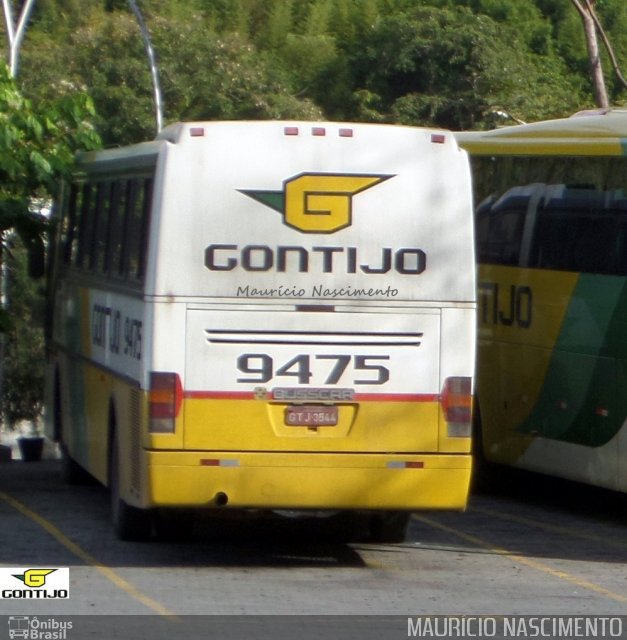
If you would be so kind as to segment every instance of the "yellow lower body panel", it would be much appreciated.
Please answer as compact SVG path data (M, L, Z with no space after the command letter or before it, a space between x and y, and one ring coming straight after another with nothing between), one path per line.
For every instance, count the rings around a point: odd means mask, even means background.
M464 509L467 502L471 470L471 459L469 455L310 454L191 452L164 452L148 451L147 507L209 507L319 509Z

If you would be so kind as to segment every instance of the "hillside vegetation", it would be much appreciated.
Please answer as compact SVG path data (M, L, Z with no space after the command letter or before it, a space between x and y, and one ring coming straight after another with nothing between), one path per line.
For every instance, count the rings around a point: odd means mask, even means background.
M568 115L577 110L594 106L581 19L570 0L139 0L157 56L164 101L165 120L301 118L405 123L463 129L494 126L503 112L525 121ZM125 0L38 0L21 51L19 81L24 92L35 101L82 88L90 94L96 106L99 132L107 146L154 137L155 125L151 78L139 27ZM627 56L627 4L622 0L598 0L596 7L620 62ZM603 61L611 103L623 103L627 94L614 79L609 61Z

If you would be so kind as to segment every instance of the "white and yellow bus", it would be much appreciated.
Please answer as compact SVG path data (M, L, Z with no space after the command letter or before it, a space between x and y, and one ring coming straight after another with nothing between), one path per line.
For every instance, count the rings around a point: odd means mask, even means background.
M478 308L477 423L483 454L488 460L621 491L627 491L627 340L624 333L627 326L627 111L613 110L483 132L463 132L457 139L470 154L477 202L476 219L479 269L478 284Z
M468 159L449 132L392 126L330 123L181 123L166 128L155 141L81 155L74 180L63 199L54 271L48 367L47 433L61 444L70 474L80 467L111 488L114 527L121 538L148 537L153 512L171 507L288 510L352 510L368 512L375 538L399 540L404 536L411 509L464 509L471 471L470 431L476 332L476 300L471 189Z

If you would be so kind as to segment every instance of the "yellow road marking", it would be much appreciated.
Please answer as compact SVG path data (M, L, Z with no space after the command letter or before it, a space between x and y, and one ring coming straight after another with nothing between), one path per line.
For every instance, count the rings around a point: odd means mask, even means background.
M484 508L476 507L472 507L472 510L492 517L496 517L543 529L568 536L612 546L623 548L627 548L627 541L594 534L577 531L563 527L546 523L541 521L512 514L508 514Z
M621 603L627 603L627 596L615 593L599 585L577 577L564 571L555 569L539 561L516 554L504 548L497 547L478 537L458 530L421 515L414 514L413 518L418 520L431 527L442 530L466 541L476 546L486 549L495 554L503 556L520 563L557 578L571 583L579 587L584 588Z
M117 587L159 615L175 620L179 619L174 613L164 606L143 593L109 567L105 565L75 543L53 524L8 494L0 491L0 498L23 515L41 527L52 536L71 553L88 565L92 566Z

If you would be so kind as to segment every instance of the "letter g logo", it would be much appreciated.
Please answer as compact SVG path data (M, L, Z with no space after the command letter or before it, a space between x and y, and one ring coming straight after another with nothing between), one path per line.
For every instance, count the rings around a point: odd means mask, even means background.
M285 224L305 232L331 233L351 225L353 196L384 180L383 176L327 175L305 174L289 179L285 184Z
M39 588L45 586L46 576L57 570L55 569L29 569L22 575L17 575L13 576L23 581L26 586L33 588Z
M283 192L241 190L244 194L278 211L283 214L285 224L306 233L332 233L351 225L353 196L392 177L387 175L345 174L326 174L304 173L285 180Z

